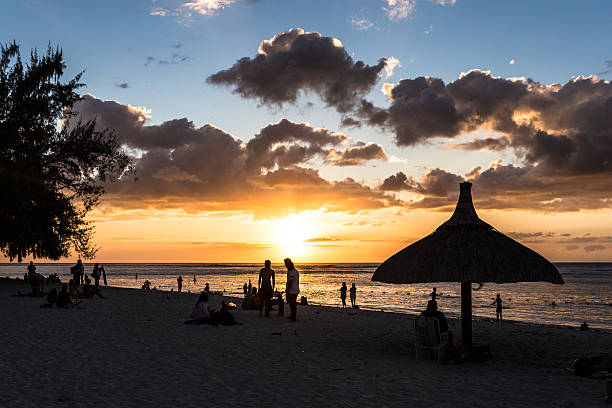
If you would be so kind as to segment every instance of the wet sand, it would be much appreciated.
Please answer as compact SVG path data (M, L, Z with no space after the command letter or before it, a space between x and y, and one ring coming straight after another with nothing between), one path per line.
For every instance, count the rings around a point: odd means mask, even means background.
M60 309L39 308L45 299L9 296L30 288L19 280L0 279L1 334L0 339L0 407L50 406L67 407L115 406L120 407L292 406L297 407L357 406L422 407L602 407L606 381L577 377L566 371L575 357L598 352L612 352L612 332L584 331L573 328L474 321L474 342L491 346L494 359L488 362L445 365L429 359L425 352L416 361L411 317L407 315L313 306L298 307L298 322L293 323L273 312L270 318L259 318L258 312L237 310L232 313L242 325L228 327L194 326L180 323L189 315L197 294L175 294L169 300L167 292L112 288L103 288L105 299L84 299L80 308ZM450 329L459 337L459 321L449 320ZM212 295L210 304L217 308L223 298Z

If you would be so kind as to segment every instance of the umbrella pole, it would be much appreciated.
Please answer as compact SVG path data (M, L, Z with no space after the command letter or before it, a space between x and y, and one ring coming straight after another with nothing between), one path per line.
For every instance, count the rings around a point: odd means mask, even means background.
M471 282L461 282L461 334L462 344L466 350L470 349L472 345L472 313Z

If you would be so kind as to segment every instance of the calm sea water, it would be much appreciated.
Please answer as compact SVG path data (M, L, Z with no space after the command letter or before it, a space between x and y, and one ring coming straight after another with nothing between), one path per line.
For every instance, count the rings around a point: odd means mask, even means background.
M564 286L545 283L486 284L478 291L473 292L473 302L474 316L495 318L495 308L489 305L494 299L496 293L500 293L506 308L504 318L534 323L576 326L585 321L592 327L612 330L612 263L561 263L556 265L565 281ZM454 283L395 285L370 281L377 264L354 264L298 264L302 294L308 297L309 303L333 306L341 305L338 290L344 280L349 287L354 282L357 287L357 303L363 309L392 311L406 313L417 313L425 308L433 285L443 294L438 303L442 311L449 316L460 316L460 284ZM140 288L145 279L158 289L169 290L177 287L176 277L183 276L183 291L200 292L208 281L211 290L223 290L226 295L242 296L242 285L250 280L257 286L258 271L263 265L255 264L167 264L120 263L104 265L110 286ZM56 272L64 282L70 278L69 269L72 264L52 263L37 263L37 272L46 276ZM23 277L28 264L0 264L0 276ZM272 265L277 273L276 287L283 289L285 284L285 268L281 265ZM87 274L91 273L94 264L85 264Z

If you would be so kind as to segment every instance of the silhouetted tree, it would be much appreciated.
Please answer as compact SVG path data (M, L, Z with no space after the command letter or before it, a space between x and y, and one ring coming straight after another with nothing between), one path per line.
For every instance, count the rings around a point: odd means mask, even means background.
M129 170L131 165L112 130L97 131L94 121L73 123L76 115L70 109L81 97L75 92L84 85L79 82L82 72L67 82L61 82L66 67L61 50L49 46L46 55L41 57L33 50L28 64L22 63L19 46L14 43L0 46L0 248L5 256L20 261L27 256L57 259L69 255L71 247L85 258L93 256L96 250L92 242L93 228L86 219L86 215L97 203L104 191L102 182L115 180Z

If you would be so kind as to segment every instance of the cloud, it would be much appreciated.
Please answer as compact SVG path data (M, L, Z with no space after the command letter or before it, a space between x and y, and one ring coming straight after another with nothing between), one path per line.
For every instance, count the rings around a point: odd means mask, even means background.
M387 78L391 77L394 73L395 68L400 67L402 66L399 60L400 59L398 59L394 57L389 57L391 58L386 58L385 64L385 68L386 76Z
M516 63L517 62L513 59L512 59L507 63L510 65L515 65Z
M452 5L456 4L456 0L429 0L430 2L443 6L448 5Z
M383 9L387 15L390 20L401 20L406 18L414 12L416 0L381 0L387 5Z
M351 19L351 23L357 30L362 31L366 31L374 27L373 23L367 19L363 18L355 18L355 17Z
M155 7L149 14L149 15L156 16L164 17L168 15L170 12L170 11L159 7Z
M195 0L183 4L182 7L195 12L201 15L212 16L217 14L221 10L237 2L239 0Z
M175 65L188 63L190 61L190 57L177 53L173 53L170 59L161 59L156 57L150 56L147 57L144 66L148 66L155 63L158 65Z
M122 89L125 89L129 88L129 84L127 83L119 83L115 84L115 86Z
M73 107L83 120L96 118L98 128L114 128L120 142L130 151L139 152L135 159L135 178L125 178L116 183L106 185L105 205L123 209L182 209L187 212L243 210L261 216L281 216L291 211L314 209L354 212L400 205L399 201L350 178L330 181L321 177L317 170L303 166L315 158L333 165L347 165L375 160L382 160L387 156L379 145L358 142L345 148L350 139L342 134L285 119L266 126L246 144L221 129L209 124L197 128L186 118L175 119L156 125L148 125L149 113L144 107L135 107L112 101L104 101L87 94Z
M601 251L606 249L606 247L602 245L588 245L583 248L585 252L590 252Z
M607 60L606 62L605 60L605 65L606 65L608 69L604 71L597 74L596 75L600 76L605 75L612 72L612 60Z
M258 55L252 58L241 58L231 68L216 73L207 78L207 82L214 85L223 85L233 87L233 92L243 97L259 100L261 104L281 106L286 103L295 103L301 91L308 91L318 94L327 106L333 107L340 113L348 112L360 103L360 101L378 81L380 72L385 68L386 61L383 57L377 65L370 66L349 56L341 42L335 38L325 37L315 32L310 33L298 28L276 34L272 39L263 41L259 47Z
M429 27L424 30L424 32L426 35L430 35L433 31L433 25L431 24L430 23Z

